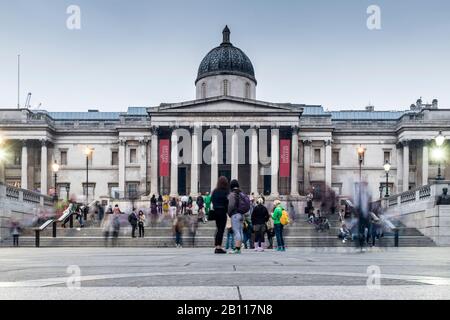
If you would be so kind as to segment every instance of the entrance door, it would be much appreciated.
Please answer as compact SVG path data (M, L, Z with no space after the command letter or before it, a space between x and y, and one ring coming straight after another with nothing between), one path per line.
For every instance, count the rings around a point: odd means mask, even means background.
M231 169L219 169L219 177L222 176L226 177L230 183L231 177Z
M187 171L185 167L179 167L178 170L178 194L181 195L185 195L186 193L186 173Z
M271 193L271 175L264 175L264 195L270 195Z

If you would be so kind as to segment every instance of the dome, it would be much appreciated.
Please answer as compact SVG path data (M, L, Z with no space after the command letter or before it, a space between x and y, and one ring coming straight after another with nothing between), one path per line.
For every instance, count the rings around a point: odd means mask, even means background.
M199 67L196 83L201 79L209 76L220 75L235 75L245 77L256 83L255 75L253 66L247 55L240 49L234 46L230 42L230 31L227 26L223 31L223 41L221 45L211 50L202 61Z

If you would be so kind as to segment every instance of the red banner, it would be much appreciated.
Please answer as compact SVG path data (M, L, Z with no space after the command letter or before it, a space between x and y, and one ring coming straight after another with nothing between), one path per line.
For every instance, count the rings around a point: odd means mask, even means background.
M159 176L166 177L170 176L169 175L170 153L170 140L168 139L161 139L159 145Z
M290 177L290 168L291 154L290 145L291 141L287 139L281 139L280 142L280 161L279 176L282 177Z

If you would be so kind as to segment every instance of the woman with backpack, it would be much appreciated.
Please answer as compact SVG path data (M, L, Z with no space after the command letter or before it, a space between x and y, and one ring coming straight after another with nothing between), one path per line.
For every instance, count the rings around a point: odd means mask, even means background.
M237 180L232 180L230 183L230 187L231 191L228 197L228 214L231 219L233 232L235 239L235 249L229 253L236 254L241 254L241 246L243 238L243 217L245 213L249 212L250 208L250 201L248 196L243 193L240 189L239 184Z
M226 252L222 247L222 245L225 227L227 223L228 197L229 193L230 194L228 180L226 177L222 176L218 179L216 187L212 193L211 198L211 202L213 206L214 213L216 224L217 229L215 237L215 254L225 254Z
M283 235L283 225L280 220L281 220L283 213L284 209L281 204L281 201L277 199L277 200L274 201L274 211L272 215L273 220L274 224L274 229L277 242L277 247L276 251L285 251L285 245Z

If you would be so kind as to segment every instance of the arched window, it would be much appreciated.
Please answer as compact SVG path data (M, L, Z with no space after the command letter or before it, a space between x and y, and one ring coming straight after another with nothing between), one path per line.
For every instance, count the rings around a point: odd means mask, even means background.
M206 99L206 84L204 81L201 86L201 97L202 99Z
M251 98L250 93L250 83L247 82L245 85L245 97L246 99L250 99Z
M228 80L224 80L223 83L223 95L227 96L228 94Z

